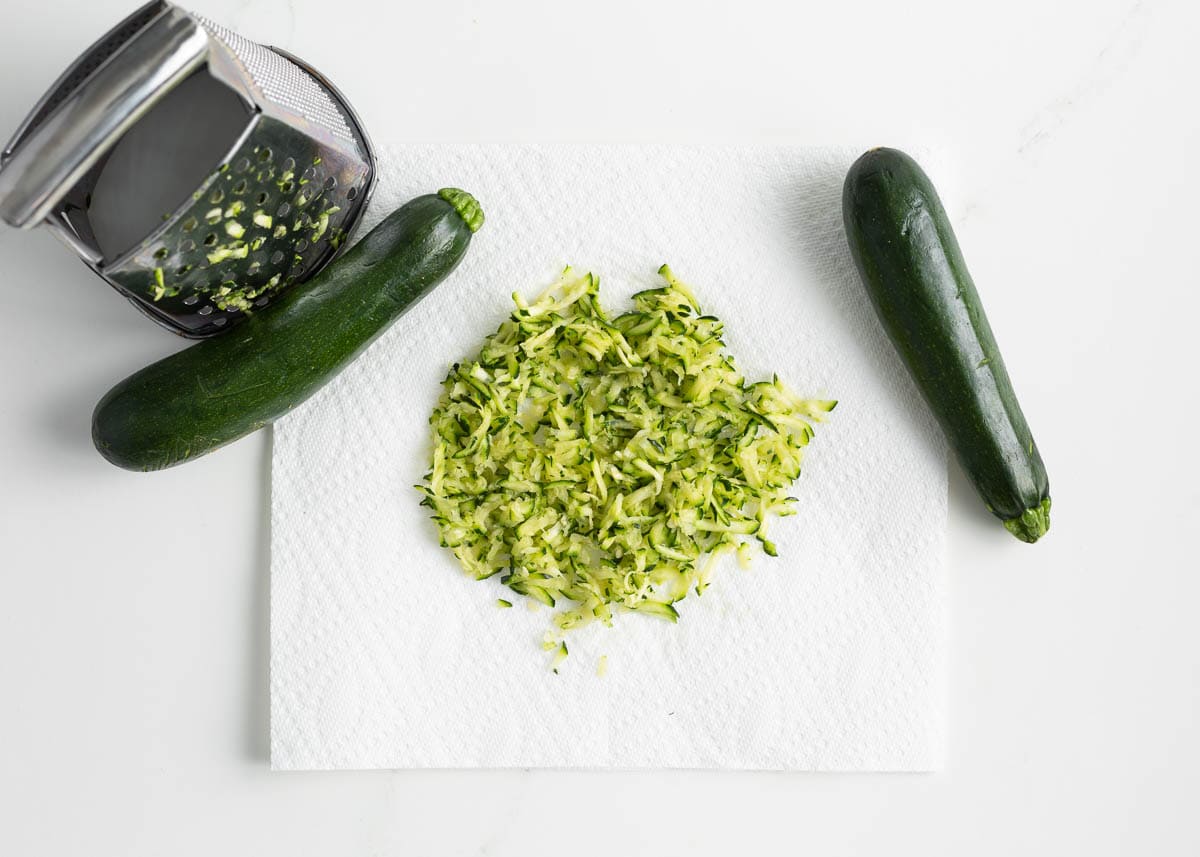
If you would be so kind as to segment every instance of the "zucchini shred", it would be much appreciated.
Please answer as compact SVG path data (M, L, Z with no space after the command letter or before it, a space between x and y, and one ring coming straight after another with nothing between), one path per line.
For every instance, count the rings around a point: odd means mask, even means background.
M676 604L690 592L704 593L722 553L734 552L745 566L752 542L773 557L777 548L766 536L768 517L795 514L796 499L787 492L801 470L802 451L835 401L798 397L777 379L748 384L724 348L722 322L701 312L692 293L665 265L659 271L666 285L635 294L632 311L610 319L598 305L599 278L570 270L532 303L514 293L515 311L484 343L475 359L453 365L430 420L433 439L432 465L419 489L439 530L441 546L451 549L467 573L481 581L496 576L512 591L552 607L564 602L543 645L559 664L568 651L558 643L563 633L598 620L611 626L615 610L627 610L677 620Z

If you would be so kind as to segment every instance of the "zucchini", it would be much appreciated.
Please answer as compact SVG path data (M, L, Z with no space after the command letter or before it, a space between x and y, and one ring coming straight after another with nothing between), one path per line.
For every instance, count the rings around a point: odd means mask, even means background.
M867 152L850 167L843 189L843 219L851 254L881 322L939 422L958 459L987 506L1018 539L1034 543L1049 529L1050 498L1047 472L1020 407L981 302L940 199L926 174L911 157L895 149L879 148Z
M203 341L145 368L116 385L100 400L93 414L92 433L96 449L111 463L130 470L158 470L196 458L269 424L307 399L358 356L368 345L457 266L484 218L473 196L457 189L444 189L438 193L415 198L389 215L356 245L301 287L287 291L271 308L253 314L227 336Z
M444 391L431 417L432 461L420 490L442 537L466 572L479 581L501 573L500 582L514 592L559 610L551 621L563 633L597 620L610 624L615 610L630 610L677 622L676 602L707 587L716 556L736 547L745 559L754 540L772 557L778 550L764 535L769 515L793 513L788 494L814 430L836 402L798 397L777 378L752 384L739 373L719 337L720 323L701 313L692 292L664 265L659 271L667 285L635 295L633 310L611 320L599 303L599 278L567 269L560 280L533 302L514 295L515 310L472 358L453 364L444 382Z

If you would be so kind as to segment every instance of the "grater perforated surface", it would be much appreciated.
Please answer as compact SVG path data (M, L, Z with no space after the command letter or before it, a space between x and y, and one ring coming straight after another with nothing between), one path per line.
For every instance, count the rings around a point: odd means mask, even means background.
M69 106L112 117L113 92L129 95L118 107L130 117L119 133L91 141L105 126L89 114L74 127L67 155L50 152L51 158L78 158L88 171L44 190L58 195L47 223L100 275L146 314L178 334L201 339L268 305L280 292L311 277L333 258L360 221L375 178L374 152L359 120L333 84L299 58L245 38L227 28L161 0L151 0L99 39L55 82L0 156L0 166L12 165L11 154L44 121ZM11 175L41 180L29 167L37 157L25 148L21 169ZM174 73L167 84L155 84L154 74ZM127 61L109 63L117 54Z
M193 13L191 17L236 61L262 110L240 145L182 207L164 218L163 226L122 259L106 267L102 274L156 320L187 336L205 337L270 303L281 291L308 278L332 258L358 220L374 177L369 144L357 123L323 82L291 58Z
M309 75L293 63L266 47L250 40L199 15L192 16L215 38L225 43L241 62L257 87L268 100L325 129L338 138L353 143L359 142L343 113L323 88Z
M205 336L268 304L282 290L309 277L338 251L361 204L371 179L368 166L352 154L319 144L314 138L273 117L263 115L242 145L159 231L127 257L105 271L105 276L150 312L166 318L189 335Z

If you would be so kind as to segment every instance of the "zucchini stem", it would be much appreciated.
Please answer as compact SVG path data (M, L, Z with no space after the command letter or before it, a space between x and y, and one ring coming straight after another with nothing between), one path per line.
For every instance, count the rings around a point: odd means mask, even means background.
M1050 524L1050 515L1051 501L1048 496L1037 506L1027 509L1019 517L1004 521L1004 526L1015 536L1022 541L1031 544L1036 542L1048 531Z
M444 188L438 191L438 196L450 203L456 210L473 233L477 232L484 222L484 215L481 207L475 198L469 193L463 190L455 188Z

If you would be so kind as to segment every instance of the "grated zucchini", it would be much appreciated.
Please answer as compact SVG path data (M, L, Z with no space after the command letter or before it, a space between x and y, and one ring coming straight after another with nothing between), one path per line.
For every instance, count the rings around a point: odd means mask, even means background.
M835 402L798 397L776 379L748 384L724 349L721 321L702 314L692 293L663 265L664 286L635 294L633 311L609 319L598 303L598 278L567 269L561 279L531 303L514 294L516 310L484 344L476 358L453 366L432 416L433 458L421 491L440 532L441 542L477 580L497 576L512 591L558 610L544 647L556 650L560 634L597 620L610 625L616 609L645 613L677 621L676 603L690 592L703 593L719 555L734 550L745 565L754 542L773 557L776 546L764 537L767 517L795 513L789 488L800 472L803 449Z

